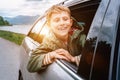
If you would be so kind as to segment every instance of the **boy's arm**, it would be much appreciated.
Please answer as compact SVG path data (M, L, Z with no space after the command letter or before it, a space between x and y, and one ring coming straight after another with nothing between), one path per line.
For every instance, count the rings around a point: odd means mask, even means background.
M41 66L44 64L42 63L45 56L45 54L40 54L38 49L38 51L36 49L32 54L30 58L28 63L27 68L29 72L36 72L42 69L45 69L45 67ZM37 51L38 53L35 52Z
M43 61L47 53L51 51L50 47L49 49L48 46L46 44L42 44L34 51L33 51L31 55L28 63L27 68L29 72L37 72L42 69L45 69L47 66L48 65L44 66L43 65Z

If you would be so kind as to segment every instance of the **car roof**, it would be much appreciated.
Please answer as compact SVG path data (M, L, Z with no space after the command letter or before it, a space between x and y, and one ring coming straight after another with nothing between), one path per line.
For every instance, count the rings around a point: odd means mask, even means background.
M63 3L64 5L68 7L78 4L89 1L91 0L65 0Z

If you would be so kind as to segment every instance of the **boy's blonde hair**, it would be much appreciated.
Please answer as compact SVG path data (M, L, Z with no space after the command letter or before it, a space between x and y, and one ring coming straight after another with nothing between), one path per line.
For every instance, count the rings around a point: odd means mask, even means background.
M54 13L61 13L62 11L67 12L71 17L71 13L69 8L61 5L55 5L53 6L48 10L46 15L47 23L50 24L49 22L50 22L51 15Z

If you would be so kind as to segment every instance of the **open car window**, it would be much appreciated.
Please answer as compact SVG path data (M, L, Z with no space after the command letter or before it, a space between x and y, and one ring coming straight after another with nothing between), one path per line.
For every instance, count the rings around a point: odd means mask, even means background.
M71 9L72 17L76 19L75 21L78 23L76 24L79 24L82 28L83 26L83 30L84 29L82 33L86 35L87 36L92 23L94 17L98 8L100 1L101 0L96 0L98 1L90 1L83 3L73 6L68 7ZM78 67L73 63L68 64L70 63L67 64L65 61L61 61L72 70L77 73Z
M82 27L83 31L82 33L83 33L87 36L89 30L92 22L95 15L100 2L99 1L99 0L98 1L92 0L94 1L89 1L73 6L71 6L69 7L71 11L72 17L75 18L75 22L74 26L76 23L80 26L81 26L80 30ZM49 35L48 32L49 34L49 29L46 23L46 18L44 17L40 19L39 18L35 25L33 25L33 27L29 34L27 35L36 41L40 43L41 43L45 35ZM77 74L78 67L73 63L69 63L63 60L60 60L64 65ZM88 4L90 5L87 5Z

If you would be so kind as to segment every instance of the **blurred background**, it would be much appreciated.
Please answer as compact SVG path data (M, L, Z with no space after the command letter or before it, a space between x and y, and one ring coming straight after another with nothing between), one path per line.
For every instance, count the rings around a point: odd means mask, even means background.
M44 11L54 4L60 3L61 1L65 1L63 0L0 0L0 16L2 17L9 22L14 25L15 23L15 25L18 24L23 24L21 25L26 24L32 24L38 17L44 13Z

